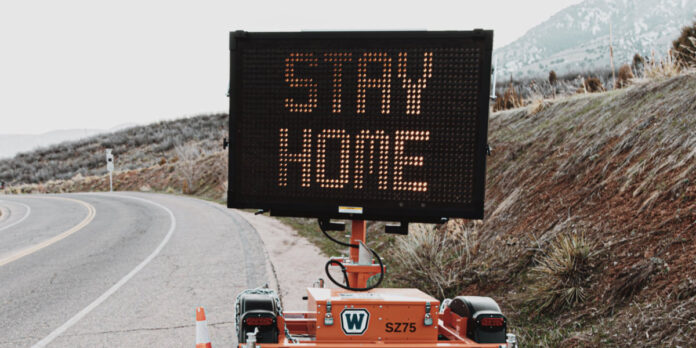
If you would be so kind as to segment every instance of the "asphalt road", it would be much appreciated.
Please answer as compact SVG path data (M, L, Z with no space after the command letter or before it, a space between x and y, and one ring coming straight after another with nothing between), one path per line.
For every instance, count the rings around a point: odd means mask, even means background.
M212 203L187 197L134 193L88 194L0 196L0 347L192 347L195 343L195 308L200 305L206 308L213 346L231 347L234 342L234 302L236 294L243 289L260 286L272 281L266 254L258 234L245 220L233 211Z

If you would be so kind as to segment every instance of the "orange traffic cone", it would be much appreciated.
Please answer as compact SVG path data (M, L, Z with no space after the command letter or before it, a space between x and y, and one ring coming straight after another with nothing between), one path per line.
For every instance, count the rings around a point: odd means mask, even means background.
M196 348L212 348L212 346L209 335L205 313L203 307L198 307L196 311Z

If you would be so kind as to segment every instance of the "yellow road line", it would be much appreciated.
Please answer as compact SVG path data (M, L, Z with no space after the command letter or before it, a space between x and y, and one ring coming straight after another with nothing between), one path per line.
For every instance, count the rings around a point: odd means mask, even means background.
M28 247L0 260L0 267L15 261L51 245L59 241L64 239L85 227L93 220L96 214L96 210L90 203L75 199L63 197L41 197L44 198L50 198L71 201L83 205L88 211L87 217L78 224L66 231L35 245Z

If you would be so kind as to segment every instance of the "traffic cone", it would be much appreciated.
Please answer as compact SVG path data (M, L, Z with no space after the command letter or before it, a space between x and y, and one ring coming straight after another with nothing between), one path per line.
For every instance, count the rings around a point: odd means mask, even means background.
M196 311L196 348L212 348L212 346L209 335L205 313L203 307L198 307Z

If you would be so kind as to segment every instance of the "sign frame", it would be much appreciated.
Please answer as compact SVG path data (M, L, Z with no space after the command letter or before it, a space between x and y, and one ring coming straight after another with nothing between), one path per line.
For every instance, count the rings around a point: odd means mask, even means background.
M482 219L484 202L487 142L493 37L493 31L477 29L472 31L408 31L312 32L252 32L238 31L230 33L229 112L229 149L227 206L231 208L246 209L258 209L269 212L274 216L287 216L317 218L435 223L443 222L450 218ZM239 162L240 141L236 133L237 117L242 112L241 107L242 64L241 53L249 41L293 39L312 40L421 40L430 38L443 39L482 40L481 64L478 73L477 108L478 106L476 131L478 136L475 142L473 190L471 208L466 210L461 207L408 207L404 206L390 207L376 205L364 206L356 202L335 200L336 205L324 202L310 202L300 201L284 202L276 200L255 201L242 199L237 193L239 189L235 164ZM349 206L359 208L350 212L339 208Z

